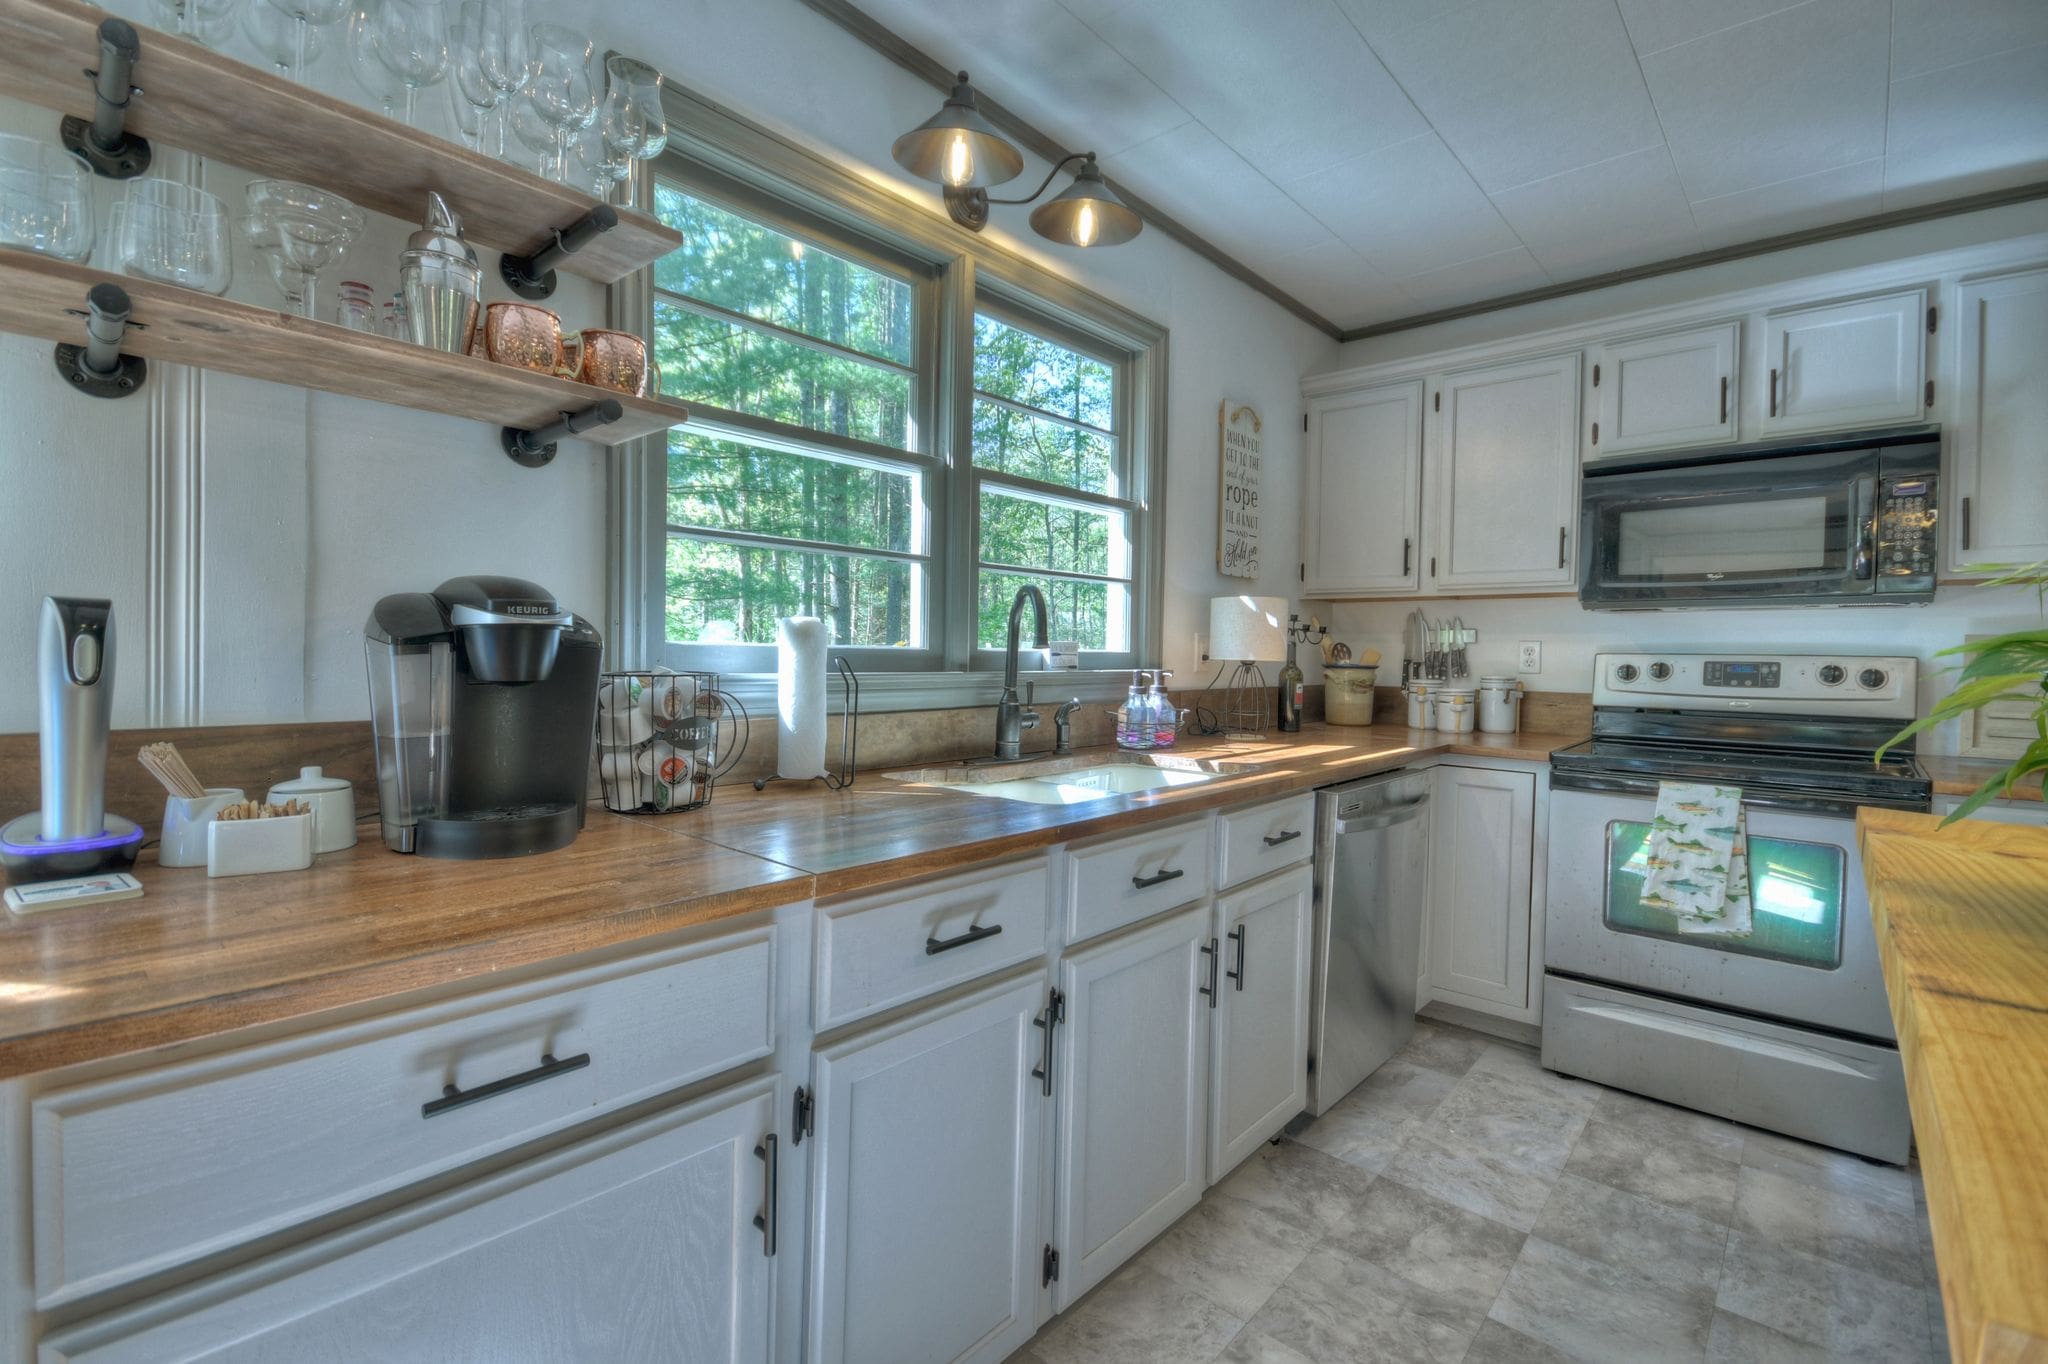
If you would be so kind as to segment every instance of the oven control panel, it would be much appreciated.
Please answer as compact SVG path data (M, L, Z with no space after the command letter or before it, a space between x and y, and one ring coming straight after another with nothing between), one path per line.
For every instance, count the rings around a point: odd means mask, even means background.
M1902 656L1760 654L1733 650L1708 652L1605 653L1595 656L1594 704L1598 706L1701 711L1752 710L1782 714L1836 715L1911 720L1917 712L1918 659Z

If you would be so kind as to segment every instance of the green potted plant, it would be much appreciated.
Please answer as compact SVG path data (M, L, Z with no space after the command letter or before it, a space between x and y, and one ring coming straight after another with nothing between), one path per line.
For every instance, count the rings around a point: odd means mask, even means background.
M1956 687L1924 716L1887 741L1878 756L1894 745L1953 717L1959 717L2000 700L2015 699L2031 702L2036 736L2016 759L1984 783L1943 821L1943 825L1968 816L1987 801L2010 793L2016 782L2033 773L2048 772L2048 625L1977 640L1940 651L1937 656L1964 656L1967 660L1960 669ZM2048 615L2048 559L2029 565L1971 565L1962 571L1995 574L1984 586L2030 585Z

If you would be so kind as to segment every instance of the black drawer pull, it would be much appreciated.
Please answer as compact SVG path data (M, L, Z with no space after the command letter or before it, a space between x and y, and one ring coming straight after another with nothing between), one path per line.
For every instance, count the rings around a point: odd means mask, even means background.
M1304 836L1301 830L1284 831L1276 835L1263 836L1263 841L1267 847L1276 847Z
M1234 989L1241 993L1244 987L1246 956L1248 948L1248 928L1241 924L1231 930L1228 936L1236 948L1236 970L1225 973L1234 983Z
M753 1218L753 1225L763 1233L763 1255L773 1258L777 1251L777 1224L779 1216L779 1170L777 1134L770 1132L754 1149L754 1154L765 1162L765 1199L762 1211Z
M1133 875L1132 881L1135 888L1140 889L1148 888L1183 877L1185 873L1183 869L1168 869L1150 877Z
M444 1086L442 1098L422 1104L422 1118L429 1118L448 1111L585 1067L591 1062L587 1052L558 1060L552 1053L543 1053L540 1066L464 1091L451 1082Z
M928 955L934 955L998 935L1003 931L1001 924L972 926L965 932L947 940L928 935L925 950Z

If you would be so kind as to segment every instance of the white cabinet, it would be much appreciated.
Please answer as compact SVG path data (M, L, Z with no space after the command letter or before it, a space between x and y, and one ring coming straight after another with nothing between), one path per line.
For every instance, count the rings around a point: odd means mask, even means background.
M2048 356L2048 269L1965 283L1960 290L1960 383L1948 431L1950 477L1942 498L1943 518L1951 529L1948 539L1949 564L2030 563L2048 557L2048 383L2043 382L2043 358Z
M1876 297L1771 312L1765 315L1763 432L1770 434L1913 423L1923 420L1926 413L1927 293L1915 289Z
M1605 343L1591 352L1593 416L1588 430L1586 456L1591 459L1648 449L1667 449L1734 441L1737 431L1739 322L1730 322Z
M535 1361L587 1359L737 1363L770 1359L771 1261L756 1215L772 1214L777 1086L763 1079L585 1140L254 1266L66 1330L41 1343L43 1364L178 1360L237 1361L380 1359Z
M1450 592L1567 586L1574 580L1572 546L1577 517L1579 453L1580 356L1575 352L1444 375L1433 386L1431 426L1433 525L1428 571L1436 590Z
M1213 1011L1209 1141L1209 1181L1217 1181L1306 1107L1312 886L1311 869L1301 866L1221 897L1215 907L1223 974Z
M1054 1248L1060 1254L1056 1306L1062 1311L1197 1203L1204 1188L1209 1016L1221 976L1207 903L1070 953L1060 967L1065 1019L1058 1029L1059 1187ZM896 1358L939 1357L899 1352Z
M1040 1289L1040 1202L1052 1100L1047 1076L1050 999L1043 973L1035 973L819 1050L815 1059L816 1097L808 1360L822 1364L1005 1359L1034 1333Z
M1418 588L1421 553L1423 386L1418 380L1316 399L1308 405L1307 462L1303 488L1303 595L1408 592Z
M1521 1013L1530 1008L1529 978L1534 840L1535 774L1527 772L1445 765L1435 768L1427 959L1431 997L1488 1011Z

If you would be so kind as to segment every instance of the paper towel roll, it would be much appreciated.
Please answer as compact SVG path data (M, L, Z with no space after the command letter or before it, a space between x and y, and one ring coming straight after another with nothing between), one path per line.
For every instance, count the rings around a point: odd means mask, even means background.
M785 779L807 780L825 773L826 726L825 710L827 630L825 622L815 617L792 617L779 620L777 642L777 775Z

